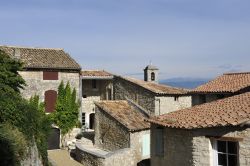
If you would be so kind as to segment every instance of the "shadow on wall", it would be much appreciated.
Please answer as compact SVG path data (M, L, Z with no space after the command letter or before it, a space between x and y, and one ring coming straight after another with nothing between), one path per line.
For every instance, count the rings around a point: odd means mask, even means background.
M150 166L150 159L145 159L143 160L138 163L137 162L137 166Z

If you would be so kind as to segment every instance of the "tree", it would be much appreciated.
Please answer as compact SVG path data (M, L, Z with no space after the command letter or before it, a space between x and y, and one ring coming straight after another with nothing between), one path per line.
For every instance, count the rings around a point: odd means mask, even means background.
M51 114L52 119L55 125L56 125L60 128L62 136L61 138L61 142L63 147L65 146L65 138L66 134L70 132L78 123L78 117L80 105L78 101L76 99L76 91L74 87L73 92L68 81L65 87L63 82L62 80L58 88L58 94L56 104L56 111Z
M22 66L23 64L19 60L11 59L4 51L0 50L0 87L1 89L6 91L13 90L16 92L19 92L19 89L23 89L25 82L23 78L17 72L22 70Z
M19 90L24 87L25 83L23 79L18 73L18 71L22 70L22 64L20 61L12 59L6 54L0 50L0 120L1 130L3 134L0 137L0 142L4 143L5 141L6 148L0 148L0 153L6 153L3 151L14 152L11 154L18 154L20 153L15 153L20 147L17 139L11 139L14 133L19 133L20 139L23 135L27 143L27 146L22 146L27 150L35 143L37 146L42 159L44 165L48 165L47 152L47 137L49 130L50 123L48 118L45 114L43 107L43 104L38 103L39 99L37 96L30 99L30 101L25 100L21 95ZM20 164L22 157L17 157L15 163ZM8 165L14 165L11 163L5 163ZM12 133L10 130L16 131ZM11 159L7 161L12 162ZM11 146L7 146L8 143Z

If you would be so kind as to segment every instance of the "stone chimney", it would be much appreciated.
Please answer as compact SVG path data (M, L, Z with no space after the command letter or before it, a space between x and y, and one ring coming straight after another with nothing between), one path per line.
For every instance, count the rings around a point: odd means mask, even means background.
M18 48L14 48L14 56L16 59L20 59L21 53L20 49Z
M146 66L146 68L144 70L144 81L158 83L158 77L159 69L157 67L150 64L151 65Z

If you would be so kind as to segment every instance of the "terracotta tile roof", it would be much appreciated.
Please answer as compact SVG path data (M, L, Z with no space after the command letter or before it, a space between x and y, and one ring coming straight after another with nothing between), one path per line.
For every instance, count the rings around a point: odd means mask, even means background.
M133 83L150 91L157 94L168 95L168 94L171 95L175 94L178 95L187 94L188 92L188 90L186 89L174 87L169 86L155 83L151 82L147 82L142 80L137 79L128 77L119 77Z
M73 59L62 49L42 48L28 48L24 47L6 46L0 46L0 49L4 51L12 57L14 57L15 54L19 56L19 58L24 64L24 68L29 69L29 68L38 69L59 69L76 70L80 70L81 68L79 64Z
M247 87L250 87L250 72L247 72L243 73L230 73L224 74L205 84L198 87L192 91L190 92L193 93L197 93L201 92L204 93L223 92L229 92L233 93L243 89Z
M241 124L250 120L250 92L248 92L212 102L199 105L189 108L173 112L149 119L150 122L153 123L172 128L192 129L199 128L217 127L222 126L236 126Z
M82 71L81 72L81 76L84 78L113 78L113 75L112 74L107 72L103 70L84 70Z
M136 131L140 130L149 129L150 125L148 122L144 121L144 118L148 118L145 115L140 112L134 107L124 100L117 100L115 101L106 101L96 102L95 104L104 111L115 119L130 131Z

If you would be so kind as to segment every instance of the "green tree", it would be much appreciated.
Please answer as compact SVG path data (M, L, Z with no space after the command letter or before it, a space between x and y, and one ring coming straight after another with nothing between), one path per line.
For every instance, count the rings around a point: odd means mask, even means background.
M43 160L43 165L48 165L47 154L47 137L49 130L50 122L44 111L43 104L38 103L39 99L37 96L30 99L30 101L25 100L21 95L19 89L24 87L25 83L22 77L18 73L19 70L22 70L22 64L20 61L12 59L6 54L0 50L0 125L4 125L2 130L9 136L14 133L8 133L9 129L3 124L8 124L22 133L27 143L28 147L30 147L36 143L40 154ZM10 140L11 146L6 146L11 149L6 149L0 148L0 152L4 152L4 150L8 150L12 151L13 148L19 149L18 144L11 143L16 140ZM0 137L0 141L8 141L8 137ZM19 156L18 161L22 160ZM12 165L11 163L8 165Z
M56 110L55 112L51 114L52 119L55 125L56 125L60 128L62 136L61 138L61 142L63 147L65 146L65 138L66 134L70 132L78 123L78 117L80 104L79 103L76 99L76 91L74 87L73 92L68 81L65 87L63 82L62 80L58 88L58 94L56 104Z
M23 78L17 72L22 70L22 65L23 65L19 60L11 59L4 51L0 50L0 87L1 89L6 91L13 90L17 92L19 92L19 89L23 89L25 82Z

